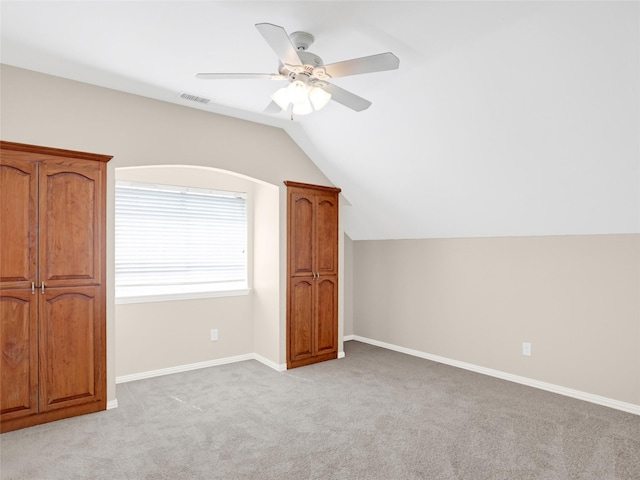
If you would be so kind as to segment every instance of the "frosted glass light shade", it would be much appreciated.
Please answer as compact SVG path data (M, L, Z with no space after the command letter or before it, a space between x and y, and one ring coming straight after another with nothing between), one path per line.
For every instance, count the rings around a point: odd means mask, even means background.
M273 94L271 95L271 99L283 110L287 110L290 102L288 97L287 88L283 87L278 90Z
M319 87L313 87L309 93L309 99L313 105L313 106L316 111L321 109L325 107L331 98L331 94L325 91Z
M294 104L293 109L293 114L300 115L305 115L309 114L313 112L313 109L311 104L308 98L307 98L305 102Z
M296 80L286 87L281 88L271 95L271 99L283 110L287 110L293 104L293 113L297 115L306 115L324 108L331 98L331 94L317 86L311 86L302 81Z
M308 88L306 84L302 81L296 80L290 84L287 88L287 92L289 101L295 105L304 103L308 103Z

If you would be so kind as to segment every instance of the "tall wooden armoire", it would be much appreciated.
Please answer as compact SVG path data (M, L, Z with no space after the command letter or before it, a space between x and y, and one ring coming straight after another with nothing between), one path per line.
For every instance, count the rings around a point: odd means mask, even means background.
M105 223L106 189L106 164L112 157L8 142L0 143L0 424L2 432L106 409Z
M287 367L292 368L337 358L338 333L338 196L340 189L286 181L288 197L287 207L288 211L287 243L288 261L287 308Z

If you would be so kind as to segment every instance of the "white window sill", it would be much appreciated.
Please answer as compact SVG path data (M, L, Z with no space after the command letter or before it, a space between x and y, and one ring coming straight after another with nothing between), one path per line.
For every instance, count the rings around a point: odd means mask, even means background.
M249 295L251 290L247 288L245 289L223 290L218 291L200 292L157 294L115 297L115 304L125 304L144 303L170 301L196 299L221 297L242 296Z

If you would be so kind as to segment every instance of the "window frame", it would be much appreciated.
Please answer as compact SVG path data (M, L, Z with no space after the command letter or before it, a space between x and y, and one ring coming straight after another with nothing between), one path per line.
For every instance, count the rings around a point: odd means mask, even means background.
M118 186L139 186L149 189L167 190L179 192L202 193L225 196L241 196L245 202L245 230L244 285L239 288L227 288L213 289L209 288L216 282L198 284L193 284L191 289L185 287L185 291L177 291L179 288L169 292L159 292L147 293L153 289L169 289L179 284L161 286L149 286L146 292L144 287L138 287L139 293L124 295L119 295L119 289L124 288L118 286L116 268L114 267L114 298L116 304L125 304L155 302L237 296L249 295L251 291L249 284L250 280L249 267L251 260L249 249L250 243L250 219L251 215L249 210L250 200L250 192L246 191L228 190L217 188L204 188L154 182L123 180L116 179L114 187L114 230L117 230L118 218L117 212ZM114 266L117 261L117 233L114 233ZM133 291L137 287L128 287Z

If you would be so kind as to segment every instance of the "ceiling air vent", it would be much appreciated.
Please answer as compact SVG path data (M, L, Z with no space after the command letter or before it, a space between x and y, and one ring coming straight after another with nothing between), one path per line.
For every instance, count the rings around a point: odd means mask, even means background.
M207 104L211 101L210 99L191 94L182 92L180 95L180 97L185 100L191 101L203 104Z

